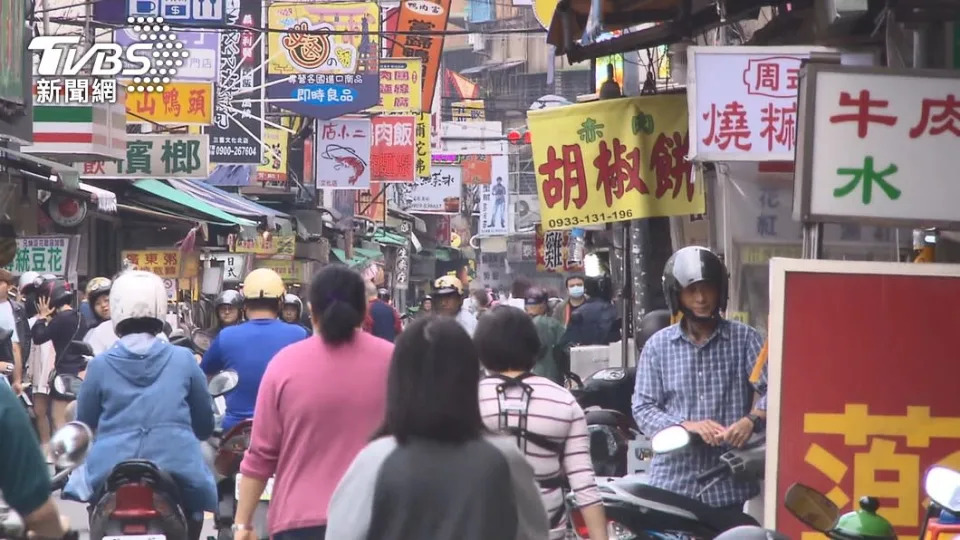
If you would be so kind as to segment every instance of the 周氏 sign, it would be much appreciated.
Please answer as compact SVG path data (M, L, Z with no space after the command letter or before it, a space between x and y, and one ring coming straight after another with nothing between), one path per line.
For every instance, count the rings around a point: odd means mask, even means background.
M682 95L657 95L609 100L551 108L528 112L528 124L532 133L532 146L543 229L561 229L650 217L697 214L705 211L703 183L695 181L691 163L686 160L689 147L686 98Z
M115 162L102 161L86 162L78 165L81 178L138 179L149 178L198 178L205 179L209 174L209 147L207 135L172 134L156 135L138 135L128 134L127 139L127 150L125 159Z
M899 70L815 64L809 64L801 85L800 147L797 152L794 218L806 222L831 221L861 221L865 218L907 226L960 224L955 201L960 200L960 187L949 172L960 169L960 76L956 72Z

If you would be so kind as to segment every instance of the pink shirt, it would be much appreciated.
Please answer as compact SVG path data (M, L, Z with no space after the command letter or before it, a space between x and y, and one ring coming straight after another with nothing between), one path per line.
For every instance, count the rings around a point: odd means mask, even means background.
M352 341L337 347L329 346L316 336L285 347L270 362L261 383L256 403L251 444L241 464L241 473L262 480L275 476L272 498L269 508L269 527L271 534L293 529L320 526L326 523L329 500L339 481L357 454L368 443L373 432L383 420L385 411L387 372L394 344L358 330Z

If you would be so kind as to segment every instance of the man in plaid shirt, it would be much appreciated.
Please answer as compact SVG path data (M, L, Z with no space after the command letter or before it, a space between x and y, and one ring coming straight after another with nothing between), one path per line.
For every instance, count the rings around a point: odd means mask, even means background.
M693 498L697 497L701 488L696 479L697 475L718 464L720 455L732 447L741 447L754 431L762 430L766 408L766 372L762 373L756 386L750 382L750 376L763 345L763 337L752 327L722 318L728 297L728 279L726 267L715 254L702 247L686 247L676 252L665 265L663 280L668 307L673 314L682 313L682 321L658 332L644 346L639 360L632 410L640 430L650 436L667 427L679 424L702 437L705 444L695 444L675 452L655 455L649 470L649 484ZM709 506L741 511L745 502L759 493L759 486L754 482L736 481L728 477L717 482L698 497ZM760 395L755 404L755 393Z

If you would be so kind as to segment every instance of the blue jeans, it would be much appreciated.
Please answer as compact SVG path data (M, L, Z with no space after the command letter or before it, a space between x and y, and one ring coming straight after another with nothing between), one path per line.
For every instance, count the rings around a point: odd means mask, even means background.
M324 526L299 529L287 530L273 535L273 540L324 540L326 527Z

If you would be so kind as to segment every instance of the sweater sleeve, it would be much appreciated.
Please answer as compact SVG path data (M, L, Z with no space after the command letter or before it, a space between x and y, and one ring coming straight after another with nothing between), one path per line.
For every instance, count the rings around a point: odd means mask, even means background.
M334 491L328 509L328 517L326 537L341 540L367 540L372 520L373 504L377 479L384 461L396 447L396 441L391 437L385 437L368 444L356 457Z
M240 468L243 475L263 480L267 480L275 474L282 440L282 420L279 408L279 374L276 368L277 364L275 359L268 366L260 385L255 406L250 447L246 451Z
M486 439L495 445L506 458L510 469L515 499L517 506L518 529L514 540L543 540L549 537L549 521L534 474L533 469L526 459L519 451L512 440L501 437L491 437Z
M589 437L584 413L581 407L574 401L571 406L572 408L571 421L568 434L564 445L563 466L564 473L576 498L577 506L582 507L592 505L600 502L600 494L597 488L590 456Z

